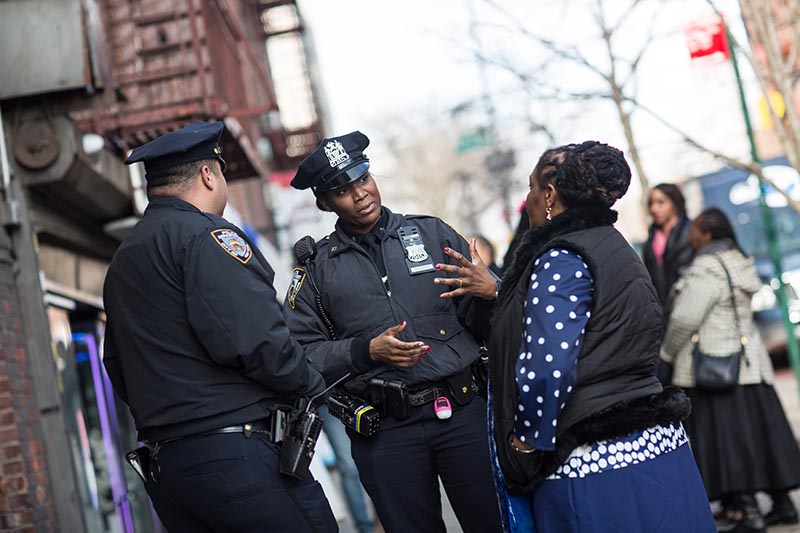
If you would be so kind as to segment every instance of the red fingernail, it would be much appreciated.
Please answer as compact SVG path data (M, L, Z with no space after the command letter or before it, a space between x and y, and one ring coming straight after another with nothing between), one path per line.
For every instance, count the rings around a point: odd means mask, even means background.
M444 250L445 252L449 252L450 250L450 248L449 247L445 247Z
M431 346L426 346L425 349L426 353L430 351L431 350Z
M404 321L400 324L403 326L407 325L406 324L406 321Z
M436 270L440 270L441 268L441 264L436 264L435 266Z

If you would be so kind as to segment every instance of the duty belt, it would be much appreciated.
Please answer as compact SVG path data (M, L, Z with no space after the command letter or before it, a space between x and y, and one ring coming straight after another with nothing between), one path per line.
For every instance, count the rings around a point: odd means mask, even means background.
M148 441L146 437L146 431L144 434L144 442L152 446L160 447L166 444L186 439L209 436L218 434L237 433L242 433L245 438L250 438L253 433L262 434L266 435L269 440L273 440L271 425L269 417L252 422L236 425L228 426L208 431L181 436L174 437L157 441Z
M446 387L438 384L422 389L409 391L407 395L407 404L412 407L421 406L433 402L436 398L445 395Z

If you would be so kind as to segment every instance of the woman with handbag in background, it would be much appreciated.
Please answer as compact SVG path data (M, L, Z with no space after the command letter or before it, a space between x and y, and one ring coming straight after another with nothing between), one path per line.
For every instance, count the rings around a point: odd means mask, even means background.
M789 524L798 522L797 512L787 493L800 485L800 452L773 386L774 376L771 361L752 319L750 307L752 295L762 287L753 262L741 250L729 220L720 209L711 208L702 212L692 224L688 238L696 255L690 267L675 285L671 295L671 313L661 351L662 361L673 365L672 383L684 388L692 403L692 413L684 424L710 500L721 500L725 517L730 525L724 531L765 531L766 524ZM772 510L765 518L759 511L754 496L759 491L769 492L773 500Z

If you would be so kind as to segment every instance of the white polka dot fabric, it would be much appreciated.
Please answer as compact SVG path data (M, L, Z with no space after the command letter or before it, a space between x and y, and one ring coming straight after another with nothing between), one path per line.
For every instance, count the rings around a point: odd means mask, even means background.
M657 458L659 456L670 452L683 445L688 443L688 438L682 423L663 426L657 426L616 439L598 442L591 445L577 447L555 473L546 479L581 478L606 471L623 468Z
M523 441L538 449L554 450L558 416L566 404L576 382L577 361L585 328L591 315L592 295L592 278L587 265L575 252L560 248L547 251L535 261L525 305L523 321L524 329L515 368L515 374L520 400L515 419L515 434Z

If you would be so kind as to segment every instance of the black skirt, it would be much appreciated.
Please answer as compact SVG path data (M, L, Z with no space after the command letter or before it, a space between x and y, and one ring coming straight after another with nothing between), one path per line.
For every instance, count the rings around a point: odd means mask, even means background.
M690 439L690 443L710 501L716 500L725 495L738 492L752 493L758 491L777 492L797 488L800 484L800 452L780 402L772 385L763 384L738 386L728 392L720 393L687 388L686 393L692 404L692 412L684 424Z

